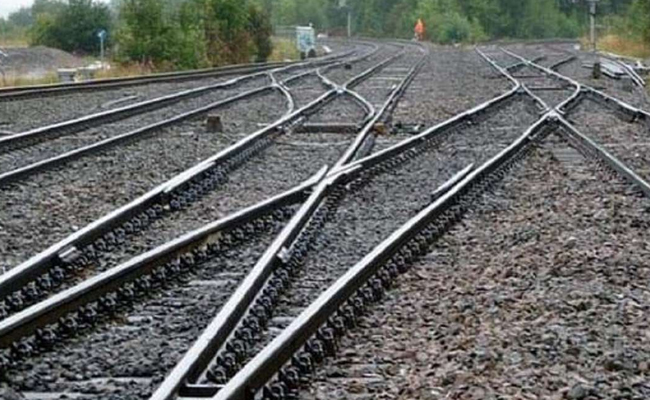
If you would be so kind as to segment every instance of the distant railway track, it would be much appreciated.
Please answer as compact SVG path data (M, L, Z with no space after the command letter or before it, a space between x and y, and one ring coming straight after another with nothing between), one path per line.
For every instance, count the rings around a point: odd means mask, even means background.
M289 100L289 112L282 118L37 256L0 277L0 292L5 297L5 317L0 323L1 366L8 370L32 359L40 367L39 353L65 352L56 362L68 362L83 350L83 337L114 316L162 290L169 299L186 298L165 289L180 276L199 276L217 287L205 327L200 335L191 328L193 344L183 357L159 369L166 375L153 394L131 387L117 396L148 396L153 400L190 399L282 399L295 398L325 359L335 357L343 336L367 314L401 275L484 199L546 143L553 142L561 163L588 163L646 197L650 197L650 186L641 174L572 123L572 114L594 100L620 117L647 129L650 114L555 71L573 60L570 56L531 60L501 49L477 50L486 62L513 86L508 91L394 145L371 154L375 142L397 101L423 65L418 46L401 44L401 53L368 59L372 66L360 73L343 64L323 67L317 74L327 91L301 108L281 77L270 77ZM170 210L188 210L215 186L227 193L263 192L257 203L141 254L133 252L113 265L102 260L142 234L132 235L153 219L175 215ZM227 266L231 258L245 270L221 292L221 283L208 279L221 263ZM297 158L302 152L276 152L283 147L317 147L320 157ZM111 267L90 278L76 281L72 278L94 263ZM298 163L277 169L258 155L271 154L270 159L297 159ZM263 187L275 185L274 176L294 174L303 173L266 193ZM153 302L151 309L174 314L173 307ZM61 350L60 342L73 341L77 350ZM252 176L260 176L265 185L246 185ZM49 291L54 280L65 285L57 294ZM324 148L337 148L330 157L323 158ZM149 231L164 232L155 221ZM183 291L196 291L191 284L182 284ZM373 86L380 82L396 82L388 86ZM340 108L343 94L350 101ZM251 166L250 174L238 174ZM356 112L345 114L354 104Z
M247 75L289 66L296 63L292 62L273 62L256 65L247 64L198 70L156 74L130 77L101 79L82 82L25 86L0 88L0 101L9 101L29 98L51 96L79 92L89 92L102 90L167 82L180 82L186 80L194 80L202 78L210 78L227 77L239 75Z

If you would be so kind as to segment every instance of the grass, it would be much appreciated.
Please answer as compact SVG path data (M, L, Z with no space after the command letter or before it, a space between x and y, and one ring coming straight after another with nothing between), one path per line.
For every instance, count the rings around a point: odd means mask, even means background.
M639 40L632 39L613 34L609 34L602 37L598 40L598 48L601 50L614 53L621 55L638 58L646 58L650 57L650 45Z
M0 87L9 87L20 86L39 85L46 84L59 83L58 75L56 73L52 73L41 77L33 77L23 76L7 75L3 77L0 73Z
M149 75L156 72L149 66L143 64L137 63L130 64L111 64L111 68L99 71L96 73L95 78L98 79L114 78L134 76Z
M27 39L25 38L8 38L4 39L0 39L0 48L4 48L28 47L29 43Z
M272 62L290 60L299 60L300 54L296 47L295 41L287 38L274 37L272 38L273 46L273 50L268 60Z

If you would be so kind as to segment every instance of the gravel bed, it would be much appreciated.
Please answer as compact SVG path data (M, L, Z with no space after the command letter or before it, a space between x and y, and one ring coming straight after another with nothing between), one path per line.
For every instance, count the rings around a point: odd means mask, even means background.
M263 87L269 84L270 80L266 76L261 78L244 82L231 88L214 90L200 96L184 100L159 109L135 115L115 122L107 123L71 134L66 135L32 146L0 155L0 173L7 172L43 160L113 137L156 123L233 96L245 91Z
M457 399L478 400L501 399L644 399L650 397L649 339L647 316L650 292L646 284L650 276L646 261L650 253L648 242L643 239L650 225L649 200L635 196L622 181L597 171L592 163L578 157L563 162L555 155L566 151L566 147L551 140L530 155L469 213L466 217L432 247L430 253L397 281L395 286L351 334L343 339L339 356L320 367L312 384L300 393L300 399Z
M352 97L348 95L342 95L335 98L313 114L308 117L308 122L317 123L361 123L366 115L366 111L360 103Z
M365 71L373 67L395 54L400 48L396 45L381 44L378 50L367 58L361 61L346 64L351 68L347 69L343 66L336 67L325 72L324 74L327 78L336 83L341 85ZM370 48L365 53L372 51Z
M383 104L392 91L407 75L411 68L415 66L422 58L423 54L416 48L408 47L406 49L407 53L398 59L383 68L371 77L354 88L354 91L366 99L378 110L383 106Z
M162 289L154 290L154 294L107 323L102 324L88 334L67 340L53 351L45 353L22 363L7 376L7 383L17 391L33 395L48 393L56 398L111 399L119 400L147 398L195 341L273 240L285 223L277 222L274 227L228 250L198 267L190 274Z
M632 123L622 120L610 109L592 101L585 100L569 114L569 121L573 123L580 132L588 136L601 145L609 152L631 168L645 180L650 182L650 154L649 150L650 142L650 126L637 122Z
M291 82L288 87L294 99L297 108L305 106L319 97L328 91L329 87L324 84L318 76L314 75L310 75L310 76Z
M285 102L283 96L274 92L267 95L232 104L219 111L224 123L224 133L217 135L205 132L204 123L200 119L186 122L167 129L154 136L137 142L72 162L58 170L45 172L31 177L23 182L0 189L3 206L0 210L0 267L9 269L91 222L130 201L181 172L216 153L259 128L263 124L275 120L285 112Z
M430 45L430 52L424 65L407 89L395 108L392 118L393 132L388 136L382 136L377 139L376 151L388 147L405 139L422 129L433 126L477 105L500 95L512 88L512 84L497 72L472 49L446 47Z
M441 143L408 163L400 165L388 173L383 174L358 190L347 194L316 237L317 247L308 253L299 277L282 297L274 318L257 347L265 345L327 287L400 226L431 202L430 194L450 177L471 163L479 165L507 146L524 131L526 126L534 122L535 117L525 113L521 103L517 102L503 109L488 120L469 129L451 135Z

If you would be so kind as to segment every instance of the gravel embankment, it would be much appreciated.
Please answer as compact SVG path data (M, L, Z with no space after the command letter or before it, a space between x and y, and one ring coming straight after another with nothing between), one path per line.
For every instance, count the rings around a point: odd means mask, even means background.
M37 398L75 398L105 400L143 399L148 397L189 348L216 314L228 298L282 228L283 224L278 222L266 231L206 262L181 280L171 284L166 288L155 291L153 295L115 318L111 322L102 324L88 334L65 341L65 345L20 364L6 377L9 385L16 390Z
M23 182L0 189L3 206L0 210L0 258L3 268L10 268L43 250L78 229L137 197L204 159L215 154L266 124L282 116L286 107L284 97L274 92L268 95L232 104L218 111L224 121L224 134L206 133L202 119L187 122L167 129L152 137L67 164L60 170L45 172L31 177Z
M648 242L643 239L650 225L648 200L631 194L630 188L619 180L595 170L593 164L579 157L564 163L554 158L566 148L551 141L528 157L460 223L434 245L429 254L400 279L386 297L341 344L339 356L318 369L314 382L299 395L303 399L525 399L539 398L563 400L612 398L641 399L650 397L649 342L647 316L650 294L647 285L650 273L645 261L650 254Z
M387 173L381 175L357 191L347 194L331 217L320 231L316 239L317 245L306 257L306 261L299 278L282 297L278 308L260 345L268 342L336 279L400 226L431 202L430 194L446 180L471 163L480 164L507 146L516 138L536 119L526 112L521 101L503 109L486 121L464 131L452 135L437 146L408 163L402 165Z
M580 132L588 136L632 169L646 181L650 181L650 154L649 150L650 142L650 125L645 125L641 122L635 122L631 123L618 118L616 114L608 108L589 100L583 102L569 114L569 121L573 123Z
M247 81L229 88L212 90L203 95L181 101L159 109L143 113L111 123L107 123L71 134L66 134L55 139L46 141L39 144L0 155L0 173L6 172L16 169L86 146L159 122L231 97L243 92L264 87L270 84L269 77L266 76Z

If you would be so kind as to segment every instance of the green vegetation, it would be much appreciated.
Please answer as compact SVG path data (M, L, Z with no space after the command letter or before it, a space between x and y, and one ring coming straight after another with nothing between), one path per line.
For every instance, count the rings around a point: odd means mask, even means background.
M347 0L353 19L353 30L359 35L411 38L416 19L422 18L426 25L428 39L439 43L468 42L507 38L518 39L578 37L587 32L588 16L587 0L372 0ZM313 23L317 28L339 32L344 30L348 8L339 8L339 1L330 0L271 0L272 17L275 24L286 25ZM609 27L613 21L632 21L623 28L636 33L646 31L646 40L650 41L647 33L650 28L650 0L600 0L598 7L600 21ZM619 22L615 28L622 28Z
M33 7L21 9L0 21L0 44L21 44L28 40L32 44L42 44L82 54L96 54L99 50L97 33L101 28L108 31L109 48L112 58L125 64L137 64L149 70L162 70L178 68L194 68L281 58L290 55L289 39L278 43L271 40L272 27L313 24L317 30L342 35L346 30L348 11L351 15L353 34L363 36L412 38L415 21L420 17L426 25L426 39L441 43L463 43L497 39L570 38L584 37L588 31L588 0L256 0L112 0L108 3L97 0L35 0ZM644 54L650 45L650 0L600 0L598 7L598 20L603 47L613 51L618 47L627 53Z

